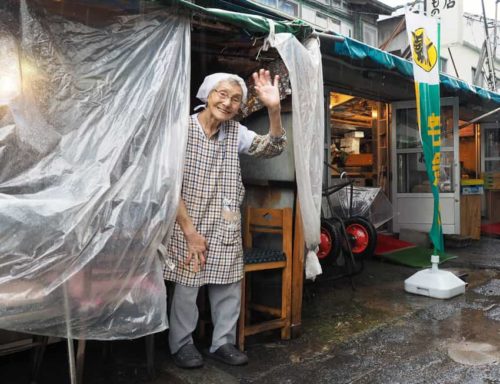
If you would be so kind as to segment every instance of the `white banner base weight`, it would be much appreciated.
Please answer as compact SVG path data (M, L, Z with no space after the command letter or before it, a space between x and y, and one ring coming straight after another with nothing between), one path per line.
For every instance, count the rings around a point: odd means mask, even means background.
M432 268L419 271L407 279L405 281L405 291L411 293L441 299L447 299L465 293L465 289L466 283L451 272L438 269L439 256L431 256Z

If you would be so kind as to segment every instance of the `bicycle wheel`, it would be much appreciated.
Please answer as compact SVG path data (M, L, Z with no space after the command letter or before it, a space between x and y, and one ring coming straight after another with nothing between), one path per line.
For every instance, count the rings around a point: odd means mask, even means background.
M334 264L338 257L340 253L341 249L341 237L338 228L330 221L326 219L321 219L321 228L319 250L317 254L319 260L321 264Z
M377 233L375 228L369 220L359 216L354 216L344 220L344 223L352 252L355 257L371 257L374 253L377 242ZM344 249L348 250L346 244L343 244Z

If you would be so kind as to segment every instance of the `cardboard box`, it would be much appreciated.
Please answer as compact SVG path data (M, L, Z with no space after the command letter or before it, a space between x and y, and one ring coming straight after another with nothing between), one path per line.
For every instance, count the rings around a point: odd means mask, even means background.
M500 172L486 172L482 174L482 178L484 181L484 185L485 189L491 189L493 190L500 189Z
M349 132L344 134L344 137L347 138L364 138L364 132L362 131L352 131L354 132Z
M340 140L340 149L348 153L359 154L360 143L360 139L358 138L345 138Z
M373 155L370 153L363 153L361 154L351 154L347 157L346 161L345 166L359 166L357 167L372 166L373 164Z

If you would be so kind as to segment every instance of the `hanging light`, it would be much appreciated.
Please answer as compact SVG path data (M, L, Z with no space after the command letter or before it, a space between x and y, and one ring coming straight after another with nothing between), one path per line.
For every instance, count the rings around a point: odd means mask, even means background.
M19 64L18 48L13 36L0 34L0 105L7 105L21 93L21 80Z

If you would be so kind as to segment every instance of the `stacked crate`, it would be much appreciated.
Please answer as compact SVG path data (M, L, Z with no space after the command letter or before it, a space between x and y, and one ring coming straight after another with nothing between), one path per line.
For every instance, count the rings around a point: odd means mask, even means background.
M484 181L484 188L490 190L500 190L500 172L484 172L482 176L482 178Z

